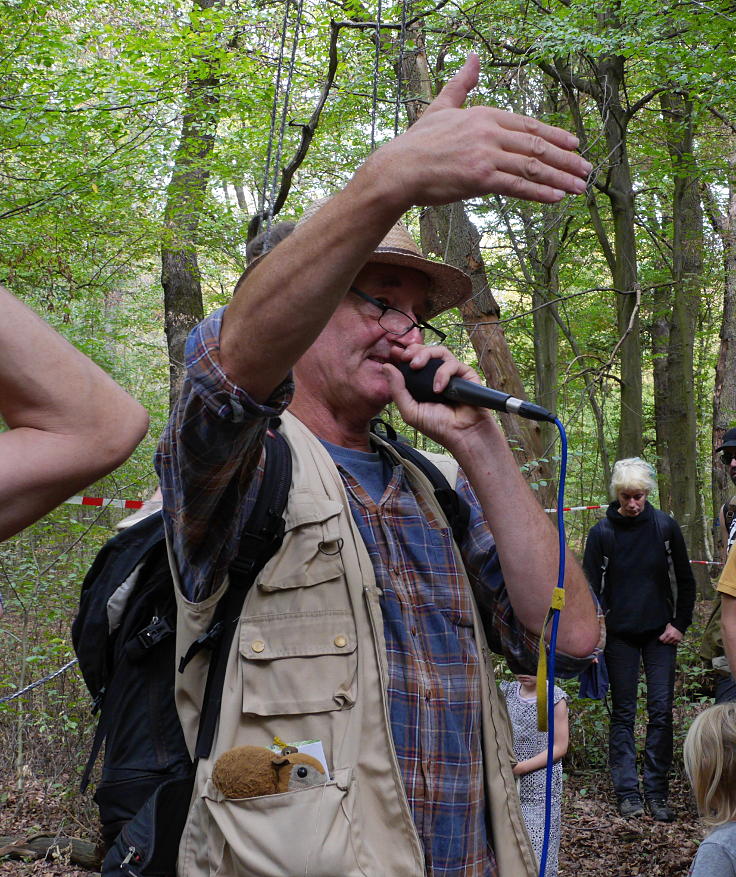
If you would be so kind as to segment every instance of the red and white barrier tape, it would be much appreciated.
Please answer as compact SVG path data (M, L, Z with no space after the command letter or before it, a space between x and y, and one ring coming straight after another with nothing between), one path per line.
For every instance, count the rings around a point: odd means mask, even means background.
M135 510L139 509L144 505L143 501L79 496L74 496L64 501L68 504L73 504L97 507L114 507ZM595 510L607 507L600 505L590 505L586 506L564 507L562 511L566 512L586 510ZM722 566L721 562L716 561L694 560L690 560L690 564L696 564ZM558 509L545 509L545 512L551 513L555 513Z
M586 505L588 506L567 507L563 507L563 512L573 511L588 510L594 510L603 508L608 506L598 505ZM549 508L544 511L550 513L556 513L558 509L554 508Z
M100 498L81 496L73 496L65 501L68 504L74 504L99 507L106 507L110 506L120 508L135 510L140 509L143 505L143 501L104 498Z
M108 506L136 510L142 507L143 501L93 497L81 496L71 496L64 503L98 507ZM567 507L563 508L564 512L601 509L607 507L600 505L589 505L585 506ZM557 509L553 508L549 508L544 511L550 513L556 513Z

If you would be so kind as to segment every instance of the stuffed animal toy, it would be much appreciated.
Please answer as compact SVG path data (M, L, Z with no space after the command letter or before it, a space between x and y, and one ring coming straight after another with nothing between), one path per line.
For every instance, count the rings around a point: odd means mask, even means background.
M291 747L286 747L279 754L263 747L245 745L224 752L216 761L212 775L212 782L226 798L239 799L280 793L323 784L327 779L324 769L318 760Z

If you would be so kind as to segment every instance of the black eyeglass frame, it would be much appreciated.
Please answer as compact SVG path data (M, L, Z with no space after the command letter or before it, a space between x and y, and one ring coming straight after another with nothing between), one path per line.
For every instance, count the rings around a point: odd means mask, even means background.
M361 290L352 285L349 290L363 300L375 306L382 312L378 318L378 322L381 327L388 334L398 338L402 337L408 333L414 328L418 328L426 331L428 330L438 337L438 343L443 344L447 337L447 333L443 332L426 321L415 321L407 314L399 309L384 303L365 293ZM385 327L381 321L387 311L393 311L405 317L409 323L406 329L400 332L394 331Z
M720 459L724 466L729 466L734 458L736 458L736 447L730 450L724 449L720 454Z

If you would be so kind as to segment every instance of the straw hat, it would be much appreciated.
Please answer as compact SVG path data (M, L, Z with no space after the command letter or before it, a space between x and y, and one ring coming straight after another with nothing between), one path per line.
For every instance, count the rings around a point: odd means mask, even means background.
M392 227L366 262L396 265L419 270L430 279L428 309L423 319L429 320L438 314L467 300L472 295L472 285L470 277L459 269L445 263L431 260L424 256L406 227L403 223L399 222ZM331 199L323 198L312 203L306 207L297 225L303 224ZM267 250L253 260L248 266L238 282L238 285L266 255Z
M428 320L448 309L459 305L469 299L472 293L472 283L470 278L465 272L448 264L427 259L423 254L405 225L398 221L389 231L366 262L396 265L419 270L430 279L428 309L423 319ZM305 209L297 225L305 222L331 199L323 198L310 204Z

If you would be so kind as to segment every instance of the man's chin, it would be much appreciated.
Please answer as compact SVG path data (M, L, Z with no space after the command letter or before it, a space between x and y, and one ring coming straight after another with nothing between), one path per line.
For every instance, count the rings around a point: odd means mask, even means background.
M368 420L379 415L392 400L392 396L387 383L382 387L373 387L360 394L355 400L354 408L355 413L359 410L365 411Z

